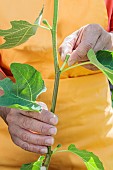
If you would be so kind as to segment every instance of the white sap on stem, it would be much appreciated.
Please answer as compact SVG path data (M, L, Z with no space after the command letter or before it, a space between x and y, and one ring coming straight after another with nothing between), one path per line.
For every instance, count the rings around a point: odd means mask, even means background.
M46 170L46 168L47 167L43 166L39 169L42 170Z

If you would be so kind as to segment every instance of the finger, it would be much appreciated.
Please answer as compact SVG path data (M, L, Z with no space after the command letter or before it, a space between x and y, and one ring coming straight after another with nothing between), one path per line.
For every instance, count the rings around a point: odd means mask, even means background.
M54 138L50 136L46 136L38 135L32 133L26 130L21 128L18 126L9 126L9 127L8 129L10 134L19 138L23 141L28 143L31 144L38 145L43 146L41 145L45 146L49 146L53 145L54 141Z
M97 42L94 47L94 51L97 52L100 50L107 49L107 47L109 43L110 39L109 34L102 34L97 41ZM105 43L102 43L103 42Z
M35 119L31 118L28 117L17 113L16 115L12 114L12 116L9 116L8 114L8 125L11 126L9 125L15 124L19 126L24 129L29 131L29 130L39 134L48 135L54 135L58 132L57 131L56 127L53 126L39 121Z
M76 31L64 39L63 43L61 44L59 48L59 52L61 56L61 60L64 61L67 54L71 54L75 45L78 38L78 37L80 30L78 31Z
M26 115L27 116L41 121L52 125L56 125L58 122L58 117L54 114L51 112L47 110L44 110L44 108L41 112L37 112L25 111L27 112L23 111L18 111L22 113L20 114Z
M79 32L77 40L74 46L73 50L76 49L81 42L84 30L85 27L83 27L79 30L81 31Z
M70 66L77 62L81 61L85 61L88 60L87 56L87 52L92 48L94 47L98 39L101 35L101 30L100 32L101 28L100 30L101 27L97 26L99 27L95 26L94 28L94 24L92 25L91 23L90 25L85 27L84 30L81 42L78 46L72 53L68 61L68 65Z
M31 144L28 143L23 141L19 138L15 136L12 136L12 139L15 144L25 150L28 151L40 154L44 154L47 153L47 147L43 146L39 146Z

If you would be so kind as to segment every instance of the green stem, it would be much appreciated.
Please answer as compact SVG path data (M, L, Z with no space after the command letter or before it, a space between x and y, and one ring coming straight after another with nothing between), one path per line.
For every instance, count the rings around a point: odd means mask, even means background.
M58 71L56 74L54 85L54 88L52 100L51 112L55 113L53 112L55 112L57 97L58 93L59 82L60 78L60 73L62 72Z
M57 97L59 84L60 76L60 72L61 74L60 70L56 75L54 84L54 88L52 100L51 112L55 113L53 112L55 112L56 104ZM48 170L49 165L51 158L51 157L53 153L50 146L48 148L48 154L47 152L45 160L44 165L46 168L46 170Z
M69 150L60 150L53 153L53 154L65 152L69 152Z
M44 160L44 165L42 165L46 167L46 170L48 170L50 161L51 159L52 153L50 145L48 148L48 153L46 155L45 162Z
M61 73L67 63L70 56L71 55L67 54L64 62L60 69Z
M54 114L55 110L57 97L59 82L60 76L60 72L58 60L58 56L57 45L57 29L58 13L58 0L54 0L54 11L53 24L52 31L51 29L52 36L53 52L54 61L55 77L54 87L52 101L51 112L53 112Z
M55 113L53 112L55 112L57 97L59 84L60 74L61 73L59 67L58 58L57 43L57 28L58 12L58 0L54 0L54 13L53 22L53 26L51 30L52 36L53 52L54 62L55 74L55 78L54 87L52 101L51 112ZM48 170L52 154L52 151L50 145L48 148L48 153L46 155L45 162L44 160L44 165L46 168L46 170Z
M39 27L47 30L51 30L49 28L41 25L39 25Z
M88 62L84 62L79 64L76 64L67 68L62 70L61 73L65 72L71 69L75 68L79 66L87 65L88 64L92 64L89 60Z
M59 68L58 58L57 43L57 28L58 14L58 0L54 0L54 11L53 24L51 32L52 33L52 37L53 51L54 62L55 74L58 72Z

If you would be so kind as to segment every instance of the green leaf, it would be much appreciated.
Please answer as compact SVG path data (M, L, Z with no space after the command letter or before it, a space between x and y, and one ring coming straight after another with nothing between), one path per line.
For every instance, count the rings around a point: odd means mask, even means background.
M98 157L91 152L86 151L84 150L80 150L76 148L74 144L72 144L68 147L68 151L69 151L77 155L81 158L82 158L82 159L84 162L88 170L104 170L104 168L101 162Z
M12 21L10 22L12 26L13 27L7 30L0 30L0 36L3 36L5 41L5 43L0 45L0 49L6 49L14 47L19 45L27 41L31 36L35 35L36 32L41 20L43 12L43 7L39 15L39 16L36 20L34 24L30 24L29 22L21 20L19 21Z
M41 167L45 158L45 156L40 156L38 160L35 162L33 164L32 170L40 170Z
M34 163L31 163L27 164L23 164L21 168L19 169L22 170L32 170L33 164Z
M27 164L23 164L21 168L19 169L22 170L40 170L41 167L45 158L45 156L40 156L38 160L36 162Z
M111 83L112 85L113 83L113 52L107 51L100 51L95 54L93 50L91 50L93 49L89 50L88 55L88 57L92 64L93 64L101 70L107 77Z
M32 111L33 110L37 111L41 111L41 106L38 105L36 101L36 98L42 93L46 91L46 88L42 79L40 72L39 72L34 68L31 66L27 64L26 64L15 63L11 64L11 71L16 81L16 83L14 83L8 78L6 78L0 81L0 86L4 91L4 95L0 97L0 106L5 106L24 110L28 110Z

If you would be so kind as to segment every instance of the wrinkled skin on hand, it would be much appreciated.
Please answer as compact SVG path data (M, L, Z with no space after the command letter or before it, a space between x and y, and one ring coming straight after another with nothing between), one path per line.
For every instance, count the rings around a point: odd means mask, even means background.
M68 65L70 66L76 63L76 62L80 63L88 61L87 53L91 48L96 52L100 50L113 50L113 33L110 33L104 30L100 25L96 24L90 24L81 28L70 35L69 36L65 38L59 49L59 52L61 56L62 61L64 61L67 54L70 54L70 57L68 61ZM83 66L86 67L88 69L93 70L97 70L97 68L93 65L91 64Z
M10 109L9 113L6 116L6 121L8 125L8 129L12 139L14 143L25 150L32 152L35 152L39 154L43 154L47 153L47 146L49 146L53 145L54 141L54 139L53 134L54 136L57 132L57 128L54 126L58 123L58 119L57 116L47 110L47 106L43 103L39 102L39 104L43 106L44 109L40 113L38 112L30 112L13 109Z

